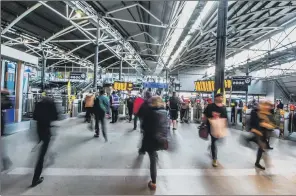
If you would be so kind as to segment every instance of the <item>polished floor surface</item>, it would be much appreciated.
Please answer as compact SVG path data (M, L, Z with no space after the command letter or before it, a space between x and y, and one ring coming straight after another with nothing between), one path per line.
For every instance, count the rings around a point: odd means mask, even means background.
M275 149L266 153L262 162L267 168L266 172L254 169L256 150L244 147L239 144L240 135L245 134L238 130L231 129L228 137L219 143L218 152L219 165L216 169L211 166L211 160L207 141L201 140L198 136L196 124L180 124L177 131L172 133L171 151L159 152L157 187L157 191L151 191L146 187L149 180L149 162L148 155L138 156L137 152L141 136L139 130L132 132L132 123L122 121L114 125L107 123L109 142L105 143L103 138L93 138L94 133L88 130L86 124L82 123L82 119L70 119L60 124L52 143L46 161L46 168L43 173L44 179L43 183L34 188L29 188L31 182L34 165L39 148L34 141L30 132L20 132L2 139L6 145L6 149L13 163L12 168L1 175L1 195L154 195L205 195L258 195L279 195L296 194L296 142L280 140L273 138L271 143Z

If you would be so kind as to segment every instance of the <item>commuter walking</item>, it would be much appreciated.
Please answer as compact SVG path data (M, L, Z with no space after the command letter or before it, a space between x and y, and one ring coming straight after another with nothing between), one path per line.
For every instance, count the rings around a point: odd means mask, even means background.
M135 99L131 94L129 94L127 99L126 102L128 110L129 120L130 123L132 121L133 111L133 106Z
M90 90L88 95L86 95L85 100L85 107L86 113L85 118L85 122L88 122L89 123L91 119L91 115L93 112L93 108L95 96L92 92L91 90Z
M220 138L225 136L227 120L227 113L226 108L223 104L223 95L218 93L215 97L215 102L210 104L205 108L204 115L204 121L207 125L211 138L211 143L212 163L213 167L217 167L218 166L217 157L217 142ZM223 130L222 135L216 133L216 129L217 130Z
M112 121L109 123L116 123L118 119L118 111L120 104L120 99L118 95L117 95L115 91L113 91L111 96L110 98L110 102L112 113Z
M105 124L105 117L107 110L108 112L109 105L109 101L107 97L105 96L104 95L104 90L100 91L99 96L96 97L94 103L95 124L95 133L94 137L99 137L100 132L99 123L100 121L101 123L101 127L103 135L104 138L106 142L108 141L107 136Z
M134 130L138 129L137 128L138 118L139 118L138 116L138 112L140 108L144 102L144 99L140 96L142 95L138 94L134 102L133 108L134 118Z
M40 177L42 172L44 160L44 158L48 149L51 137L51 122L56 120L58 119L58 115L54 100L48 97L43 97L40 102L37 103L33 114L33 119L37 121L37 134L42 144L39 155L38 160L35 167L34 176L32 182L32 187L33 187L43 182L43 177Z
M250 141L257 143L258 147L257 156L255 164L255 168L256 167L260 169L265 170L265 166L264 168L260 163L262 156L264 151L265 153L265 149L268 149L269 145L267 140L270 135L271 132L276 126L273 120L272 121L272 116L270 112L271 108L271 104L269 102L263 101L265 102L260 102L257 109L253 109L251 113L251 118L250 123L251 131L253 134L253 136L245 139L248 142L252 142Z
M178 114L180 106L180 101L176 94L176 92L173 92L173 93L172 97L170 97L168 105L169 105L170 116L171 122L173 125L173 130L176 130L177 128L177 124Z
M160 97L152 97L150 101L146 101L142 106L139 111L139 115L142 120L143 136L141 150L148 153L150 161L150 171L151 181L149 181L148 186L151 190L156 190L157 167L157 163L158 157L157 151L162 150L166 150L168 145L167 140L167 135L169 131L169 124L166 110L165 109L165 104Z

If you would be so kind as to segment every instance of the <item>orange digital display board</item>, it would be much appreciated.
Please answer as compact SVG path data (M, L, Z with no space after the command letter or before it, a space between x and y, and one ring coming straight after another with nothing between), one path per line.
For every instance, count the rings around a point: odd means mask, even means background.
M121 91L129 91L133 90L133 83L129 82L119 82L121 81L117 82L118 81L114 82L113 87L114 90Z
M215 88L215 82L212 80L206 80L202 81L195 81L195 90L201 92L213 92ZM232 85L232 80L224 80L224 85L226 90L230 89Z

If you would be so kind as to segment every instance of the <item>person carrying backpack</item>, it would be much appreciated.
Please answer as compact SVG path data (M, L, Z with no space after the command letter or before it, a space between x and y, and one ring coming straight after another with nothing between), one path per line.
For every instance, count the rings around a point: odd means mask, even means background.
M99 137L100 130L99 127L99 120L101 123L101 127L103 135L104 138L106 142L108 141L106 132L105 123L105 115L108 110L109 106L109 101L107 97L105 95L104 97L104 92L102 89L99 94L100 95L96 97L94 103L95 124L95 133L94 137Z
M178 115L179 110L180 106L180 101L178 97L176 96L176 92L173 92L173 96L171 97L170 97L168 105L169 105L170 117L171 120L173 125L173 130L176 130Z
M148 107L144 107L144 105L140 108L139 113L142 119L142 123L143 135L141 150L148 153L150 161L150 169L151 181L149 181L148 186L151 190L156 190L157 166L157 162L158 156L157 151L162 150L167 150L168 146L168 139L167 141L169 130L169 123L166 110L165 109L165 104L160 97L156 96L151 98L149 103L147 102L143 104L148 103Z

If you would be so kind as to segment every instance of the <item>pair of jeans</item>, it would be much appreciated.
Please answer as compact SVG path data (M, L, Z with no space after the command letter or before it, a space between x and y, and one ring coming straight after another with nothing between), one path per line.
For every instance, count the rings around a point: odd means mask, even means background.
M138 118L139 117L135 115L134 118L134 129L137 129Z
M211 135L211 150L212 158L213 160L217 160L217 144L218 138L216 138Z
M101 127L103 135L104 138L107 139L105 124L105 113L95 113L95 132L98 136L100 132L99 123L99 122L101 123Z
M90 122L90 120L92 112L92 108L91 107L87 107L86 109L85 107L86 112L85 119L86 122Z
M45 156L49 146L51 136L48 134L41 135L43 134L39 135L39 138L42 143L42 145L39 153L38 160L36 164L34 174L32 183L33 183L39 180L40 177L43 169L44 159ZM37 125L38 132L50 133L50 127L45 127L39 126ZM46 130L47 129L49 130Z
M128 107L129 121L131 122L132 121L133 109L132 107Z
M181 109L180 114L181 121L183 121L184 116L185 118L186 109Z
M118 108L113 108L112 106L112 122L115 122L113 123L117 122L118 116Z
M157 172L157 165L158 155L156 151L149 151L148 153L150 161L150 174L152 182L152 183L156 184Z

